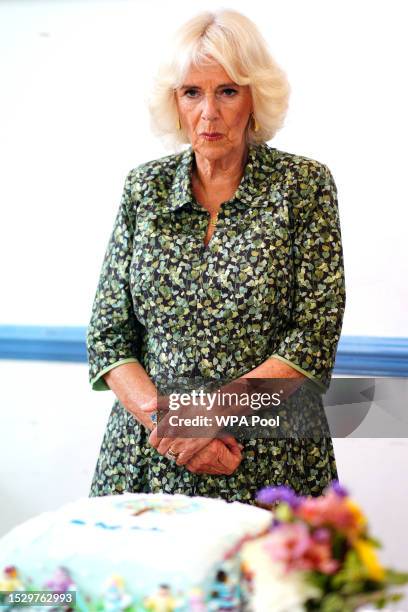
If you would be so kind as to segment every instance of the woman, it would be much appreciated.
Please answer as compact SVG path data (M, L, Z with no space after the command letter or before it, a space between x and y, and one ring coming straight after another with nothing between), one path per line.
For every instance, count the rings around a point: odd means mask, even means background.
M176 36L173 55L159 72L149 107L155 132L176 144L190 144L185 150L143 164L129 172L101 271L87 334L90 382L94 390L112 389L116 396L106 430L89 495L94 496L121 493L125 491L183 493L253 503L258 488L271 484L289 484L299 493L317 495L338 476L331 437L240 440L230 434L222 437L215 432L205 437L160 437L150 411L157 409L157 396L166 394L169 386L192 390L198 381L240 382L247 378L312 380L322 391L329 386L345 308L345 284L336 185L326 164L266 145L283 123L290 90L285 75L272 58L256 26L236 11L222 10L215 13L204 12L183 25Z

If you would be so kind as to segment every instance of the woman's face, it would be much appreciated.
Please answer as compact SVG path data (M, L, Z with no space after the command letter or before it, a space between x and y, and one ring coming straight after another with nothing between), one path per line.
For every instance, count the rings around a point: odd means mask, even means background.
M218 62L213 61L212 65L206 65L199 68L191 67L187 73L182 86L176 89L176 101L182 128L188 137L194 150L208 159L215 160L226 156L235 150L243 150L245 139L245 132L252 110L252 98L250 89L248 85L244 86L236 85ZM219 134L210 139L207 134Z

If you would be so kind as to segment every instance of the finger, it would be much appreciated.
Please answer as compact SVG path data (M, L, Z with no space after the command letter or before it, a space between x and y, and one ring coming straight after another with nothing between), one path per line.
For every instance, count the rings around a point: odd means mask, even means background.
M191 468L187 467L187 468L191 473L195 474L198 472L193 468Z
M177 465L185 465L197 454L211 442L211 439L204 438L202 439L195 439L194 442L191 438L188 442L188 445L186 445L186 440L183 440L183 446L181 447L176 444L172 445L172 449L177 453L178 451Z
M194 446L190 449L189 445L192 441L184 438L166 437L161 438L157 448L158 448L159 452L163 454L167 453L170 448L172 452L176 455L180 455L181 453L185 453L184 458L188 457L187 458L187 462L196 452L201 449Z
M151 445L152 446L157 449L158 443L159 445L160 440L158 437L157 431L157 427L155 427L149 436L148 441Z
M181 466L182 465L186 465L193 457L196 452L195 448L191 450L184 450L179 453L176 461L177 465Z
M229 475L233 473L242 461L241 451L237 448L230 449L226 448L224 452L220 454L219 459L219 464L222 469L226 471L223 472Z
M237 448L241 448L242 446L234 437L229 434L224 434L226 435L220 436L220 438L228 448L237 447Z
M229 452L233 455L238 458L242 458L242 456L241 449L237 446L233 446L228 448Z
M233 436L229 434L225 434L225 435L221 437L222 440L229 449L237 448L242 449L244 448L242 444L238 443L238 442Z
M195 473L208 473L207 469L212 467L205 462L200 459L196 456L191 459L186 465L186 468Z
M171 444L175 441L172 439L166 438L162 438L161 440L160 438L158 445L156 449L160 454L164 455L169 451L170 447L172 447L172 451L176 454L177 454L177 452L174 444Z
M174 440L173 438L165 438L159 437L157 426L152 431L149 437L148 441L160 454L165 455L168 451ZM176 449L172 449L175 451L176 453Z
M230 434L224 434L220 436L220 438L229 448L229 446L237 444L237 442L235 438Z
M179 453L176 460L176 464L179 466L184 465L188 466L187 465L190 461L191 460L186 460L183 452L182 452L180 453Z
M172 453L178 457L175 460L176 464L180 466L188 463L193 457L196 454L197 450L196 448L189 449L184 448L186 440L176 440L172 438L162 438L159 442L158 446L156 447L159 453L165 456L171 448Z

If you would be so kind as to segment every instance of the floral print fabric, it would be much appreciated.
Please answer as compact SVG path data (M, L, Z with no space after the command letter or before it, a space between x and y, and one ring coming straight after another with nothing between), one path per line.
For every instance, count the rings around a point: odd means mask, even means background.
M195 386L197 381L234 380L274 356L305 374L322 391L328 388L342 325L345 303L345 282L336 186L329 168L320 162L264 145L249 145L244 175L234 196L222 204L213 236L207 246L203 245L210 214L195 200L190 183L195 154L191 149L142 164L129 172L101 270L87 333L90 384L94 390L108 390L102 374L124 362L139 361L160 390L170 381L180 381L184 391ZM232 476L195 475L158 454L147 442L149 433L115 400L105 433L90 492L94 496L128 491L185 493L252 502L257 489L269 484L288 484L300 493L318 495L337 474L331 438L303 439L245 440L244 459Z

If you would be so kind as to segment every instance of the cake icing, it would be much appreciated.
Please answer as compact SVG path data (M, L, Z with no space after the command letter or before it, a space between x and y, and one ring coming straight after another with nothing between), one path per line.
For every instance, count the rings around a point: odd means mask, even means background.
M54 512L46 512L25 522L12 530L0 540L0 568L3 572L0 590L49 590L57 592L75 590L77 595L77 608L85 610L129 610L142 612L148 610L163 612L213 610L242 610L247 596L241 574L240 550L242 543L260 534L270 525L272 517L268 511L238 502L229 503L223 500L179 495L125 493L121 495L81 499L66 505Z

